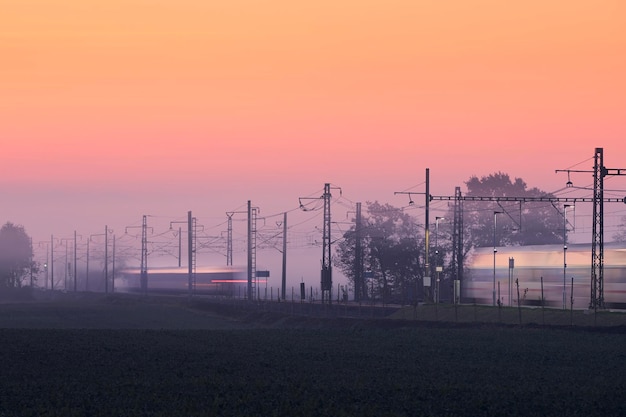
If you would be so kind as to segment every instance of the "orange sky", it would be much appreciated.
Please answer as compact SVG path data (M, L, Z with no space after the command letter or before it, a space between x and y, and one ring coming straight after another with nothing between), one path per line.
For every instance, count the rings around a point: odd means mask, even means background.
M193 210L219 215L251 199L272 213L293 208L298 198L321 188L326 181L336 184L354 201L378 200L401 205L393 193L423 182L425 167L431 170L431 194L450 195L471 176L502 171L547 191L559 189L566 180L553 172L591 158L595 147L604 147L606 166L626 169L626 7L621 0L529 0L521 2L494 0L279 1L133 0L0 0L0 191L4 196L0 215L42 233L65 233L72 224L104 224L108 219L137 219L146 211L177 215Z

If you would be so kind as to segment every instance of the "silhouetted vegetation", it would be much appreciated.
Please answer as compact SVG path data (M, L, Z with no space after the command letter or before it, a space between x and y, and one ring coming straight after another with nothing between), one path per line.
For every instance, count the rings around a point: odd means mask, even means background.
M23 226L15 225L8 221L0 230L0 291L12 288L18 288L22 286L26 277L31 273L35 274L37 269L32 260L32 245L30 239Z
M419 226L416 220L401 209L387 204L382 205L377 202L369 202L361 230L357 231L354 226L344 234L344 239L337 244L335 263L342 271L354 288L356 272L355 263L355 250L357 237L361 242L363 269L369 276L363 292L364 300L373 298L387 302L407 302L415 299L415 290L417 281L423 277L423 270L420 266L419 260L423 253L423 247L422 240L418 238L420 234L418 230Z
M502 203L479 201L464 201L463 206L464 240L468 248L489 246L493 245L494 237L494 210L501 212L498 221L498 227L495 231L498 246L536 245L560 243L563 239L563 216L552 204L544 202L506 202ZM527 188L527 184L520 178L510 179L509 174L499 172L479 178L473 175L466 183L467 189L466 197L555 197L537 188ZM452 212L446 217L453 218Z

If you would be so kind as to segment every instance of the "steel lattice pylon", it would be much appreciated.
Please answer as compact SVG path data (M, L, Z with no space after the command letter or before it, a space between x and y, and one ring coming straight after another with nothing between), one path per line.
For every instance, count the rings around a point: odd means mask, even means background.
M232 248L232 213L227 213L228 220L227 227L227 249L226 262L227 266L232 266L232 262L233 257Z
M604 304L603 299L603 294L604 246L603 211L604 195L603 178L605 174L603 160L603 148L596 148L594 156L594 178L593 211L592 242L591 290L590 301L590 308L603 308Z
M453 238L454 249L459 251L453 255L453 262L459 262L455 265L458 269L458 276L461 280L462 272L462 246L463 228L462 224L463 218L461 202L465 200L473 201L514 202L541 202L562 203L593 202L592 254L591 279L590 287L591 291L589 308L604 308L604 222L604 202L617 202L626 203L626 198L604 198L604 189L603 178L608 175L626 175L626 169L609 169L604 167L603 154L603 148L596 148L594 158L594 171L557 170L557 171L576 172L593 172L594 178L593 197L516 197L508 196L504 197L488 196L461 196L459 186L455 191L455 196L429 196L430 200L455 201L455 234ZM460 240L454 241L454 237Z
M454 212L453 240L452 245L453 246L452 259L453 287L454 303L460 302L461 287L462 283L464 258L463 253L463 208L460 187L455 187ZM458 291L457 288L457 281L458 283Z
M356 202L356 216L355 239L355 292L354 296L356 301L360 302L365 298L363 267L361 233L362 235L362 211L361 202Z
M141 255L140 278L141 286L143 294L147 294L148 288L148 283L147 248L147 216L143 215L142 221L141 244Z
M255 299L257 286L256 278L256 238L257 234L256 225L258 208L252 206L249 199L247 204L248 208L248 270L247 295L249 301Z
M594 156L594 190L593 201L594 205L593 212L592 260L590 308L604 308L604 221L604 202L608 202L621 199L614 199L604 198L604 177L609 175L614 176L626 175L626 169L609 169L604 166L603 155L603 148L596 148ZM626 197L620 200L626 204Z
M330 188L330 184L326 183L324 188L323 201L324 205L323 222L323 241L322 248L323 252L322 257L321 281L322 305L327 300L329 305L331 302L332 278L331 253L331 224L330 203L331 197Z
M196 270L196 218L192 216L192 212L188 210L188 217L187 221L188 231L188 295L191 299L195 288Z

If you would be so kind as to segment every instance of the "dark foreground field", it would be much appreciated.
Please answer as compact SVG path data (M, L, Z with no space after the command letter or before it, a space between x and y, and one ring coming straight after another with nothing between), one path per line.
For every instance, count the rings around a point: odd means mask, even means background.
M142 415L185 416L573 416L626 416L626 334L621 332L490 325L388 324L380 321L290 318L265 313L222 316L171 302L136 302L117 298L106 302L88 302L0 305L0 416L133 416Z

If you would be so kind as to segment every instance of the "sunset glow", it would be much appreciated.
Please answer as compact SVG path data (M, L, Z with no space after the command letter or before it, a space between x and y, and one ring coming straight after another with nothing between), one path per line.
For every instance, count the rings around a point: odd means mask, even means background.
M182 216L190 209L215 219L251 199L267 214L293 209L298 199L332 181L353 201L381 201L402 204L392 193L424 182L424 168L431 169L431 193L449 196L471 176L503 171L547 192L561 188L567 179L555 172L591 158L595 147L605 148L607 166L626 169L626 3L619 0L524 1L468 0L313 1L97 0L0 0L0 187L3 197L0 220L12 220L41 237L110 224L127 224L145 213ZM578 182L590 183L589 175Z

